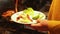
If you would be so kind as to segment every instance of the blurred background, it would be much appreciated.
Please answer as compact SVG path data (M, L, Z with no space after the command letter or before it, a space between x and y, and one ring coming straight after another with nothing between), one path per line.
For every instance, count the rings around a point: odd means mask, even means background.
M26 29L23 28L23 25L18 24L14 23L8 23L11 21L7 21L5 18L1 17L2 13L3 13L9 10L15 10L15 6L16 0L0 0L0 34L47 34L47 32L43 32L45 33L41 32L35 31L27 29L27 32ZM32 7L34 10L43 12L43 13L47 15L51 4L52 0L18 0L18 4L17 7L18 11L21 11L29 7Z
M18 9L19 11L29 7L31 7L35 10L40 11L48 11L51 3L51 0L18 0ZM14 10L15 8L15 6L16 0L0 0L0 12L2 12L8 10Z

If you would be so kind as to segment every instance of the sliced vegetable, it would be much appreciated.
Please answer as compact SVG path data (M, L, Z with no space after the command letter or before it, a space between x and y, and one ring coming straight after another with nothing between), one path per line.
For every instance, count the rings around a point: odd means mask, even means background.
M37 15L32 18L33 20L37 20L40 16L40 14Z

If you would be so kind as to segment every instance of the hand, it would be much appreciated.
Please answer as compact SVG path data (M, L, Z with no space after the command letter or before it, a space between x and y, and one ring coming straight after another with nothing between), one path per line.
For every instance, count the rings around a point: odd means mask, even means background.
M9 10L5 12L1 15L4 17L6 17L10 16L15 13L13 10Z
M48 29L48 25L47 20L40 20L38 19L36 24L26 25L28 26L34 29L34 30L41 31L47 31Z

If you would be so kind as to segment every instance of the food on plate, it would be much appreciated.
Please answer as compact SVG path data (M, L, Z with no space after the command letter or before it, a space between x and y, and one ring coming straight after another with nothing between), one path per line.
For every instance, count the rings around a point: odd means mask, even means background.
M23 13L27 14L33 17L34 13L34 10L32 8L28 8L24 10L23 9Z
M40 18L45 17L43 15L38 12L35 12L32 8L28 8L24 10L23 9L22 13L20 13L18 17L17 16L16 21L24 23L36 23L37 18L38 19L42 19Z
M27 14L20 14L17 18L18 23L19 22L22 22L26 23L33 22L33 21L29 15Z
M31 19L34 19L35 20L39 18L40 14L36 15Z

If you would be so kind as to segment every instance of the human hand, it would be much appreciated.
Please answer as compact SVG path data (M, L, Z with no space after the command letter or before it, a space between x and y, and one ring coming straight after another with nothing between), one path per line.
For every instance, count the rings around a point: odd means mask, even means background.
M2 16L8 18L6 17L10 16L15 13L13 10L9 10L5 12L2 14Z
M48 25L47 20L40 20L38 19L36 24L31 24L26 26L28 26L34 29L34 30L41 31L48 31Z

